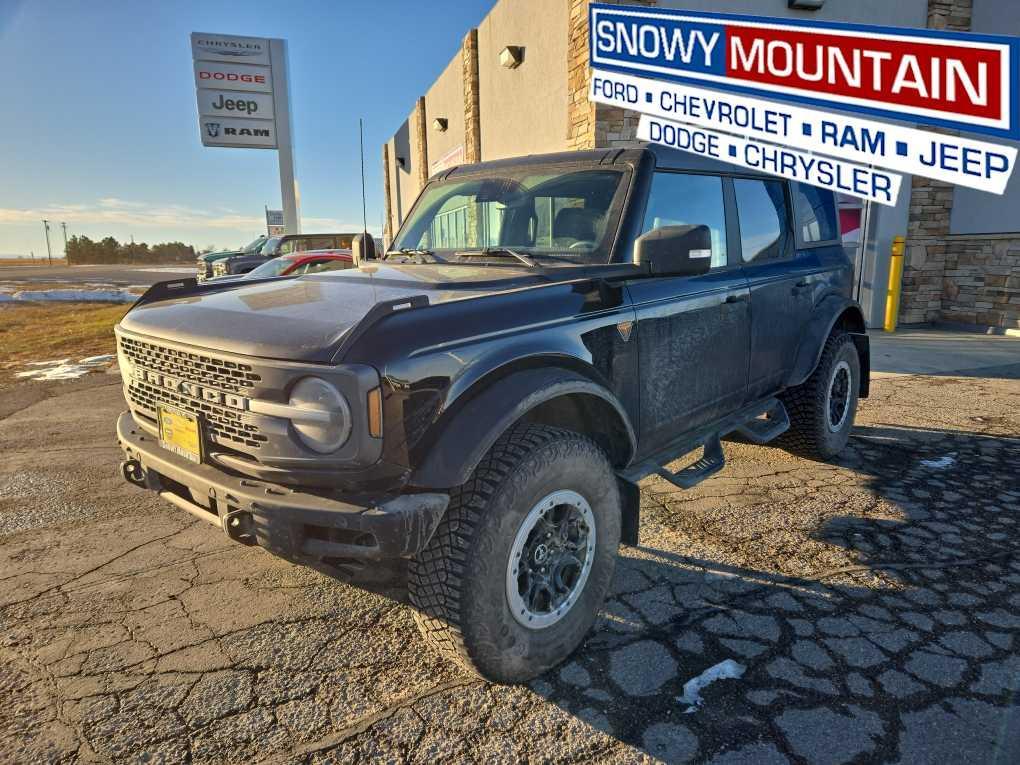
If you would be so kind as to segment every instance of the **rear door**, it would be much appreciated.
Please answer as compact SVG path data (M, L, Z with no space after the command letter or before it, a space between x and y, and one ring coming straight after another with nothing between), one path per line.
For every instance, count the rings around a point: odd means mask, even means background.
M808 323L813 306L811 284L821 265L811 250L797 251L795 240L790 189L787 182L779 179L733 178L732 182L739 233L739 256L750 291L751 329L749 379L746 403L775 393L783 386L792 368L800 339Z
M750 317L747 284L738 260L732 259L732 236L728 234L724 180L718 176L658 171L654 173L641 233L666 225L705 224L712 232L712 266L709 273L695 277L667 277L635 279L628 284L636 312L640 355L641 451L644 456L666 446L680 434L716 420L741 404L746 383Z

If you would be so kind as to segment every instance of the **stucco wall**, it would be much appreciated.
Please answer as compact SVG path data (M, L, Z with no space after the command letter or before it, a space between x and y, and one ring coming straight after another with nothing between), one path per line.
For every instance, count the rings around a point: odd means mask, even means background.
M390 148L389 152L391 181L391 231L395 235L399 226L417 195L417 191L410 140L410 118L402 123L399 129L390 140ZM405 166L401 167L398 160L402 156L405 160Z
M1000 196L961 187L956 189L951 217L950 229L952 234L971 234L1020 232L1020 175L1014 172L1004 195ZM971 30L979 33L1002 34L1020 36L1020 4L1014 0L974 0L972 14ZM1020 143L996 140L997 143L1020 148Z
M425 95L427 120L426 129L429 162L428 175L431 176L438 167L438 163L452 151L465 146L463 64L460 49ZM448 126L445 132L438 131L433 125L435 118L446 118Z
M488 160L518 155L565 150L567 143L567 73L568 7L566 0L500 0L479 25L478 32L482 160ZM517 69L507 69L499 65L499 52L508 45L525 46L525 60Z

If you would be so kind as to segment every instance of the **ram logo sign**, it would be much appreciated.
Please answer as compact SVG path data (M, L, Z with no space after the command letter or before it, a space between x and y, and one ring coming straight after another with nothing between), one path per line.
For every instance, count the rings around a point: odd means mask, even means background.
M1015 38L930 30L913 30L839 23L793 21L761 17L591 4L590 9L590 59L592 68L664 79L887 118L912 121L1009 138L1020 138L1020 104L1016 79L1020 76L1020 40Z

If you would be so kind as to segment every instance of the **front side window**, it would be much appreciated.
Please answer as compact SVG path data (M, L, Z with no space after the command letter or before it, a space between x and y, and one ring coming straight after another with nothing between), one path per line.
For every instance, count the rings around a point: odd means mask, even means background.
M784 183L780 181L767 181L747 179L733 179L741 238L743 263L749 263L786 257L789 253L792 242Z
M712 250L711 269L726 267L727 261L725 210L723 198L722 178L715 176L662 172L656 172L653 177L642 228L642 234L665 226L704 225L711 231Z
M307 273L316 273L350 269L354 267L353 260L331 259L315 266L309 269Z
M248 273L248 278L262 278L275 277L280 275L291 265L290 261L284 258L276 258L262 264Z
M281 239L280 237L274 237L267 240L260 250L260 254L267 256L278 254L275 249L279 246Z
M452 256L465 251L505 248L539 259L590 264L608 262L616 230L625 187L623 171L615 170L561 170L551 167L544 170L528 168L480 178L455 179L430 185L422 195L392 246L391 250L424 249Z

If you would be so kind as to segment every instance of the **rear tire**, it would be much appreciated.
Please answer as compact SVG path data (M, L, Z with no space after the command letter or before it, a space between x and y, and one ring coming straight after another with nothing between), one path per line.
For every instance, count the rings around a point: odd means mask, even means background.
M543 425L517 425L501 437L474 471L468 482L452 491L450 506L426 549L410 563L409 594L420 633L433 648L475 674L496 683L524 682L562 662L579 644L590 629L608 591L613 573L620 534L621 503L615 473L605 453L590 439L575 432Z
M860 366L856 348L851 337L844 332L836 330L829 336L815 370L805 382L780 394L779 398L786 408L790 419L790 427L777 443L793 453L813 459L822 460L831 459L845 448L854 422L860 386Z

